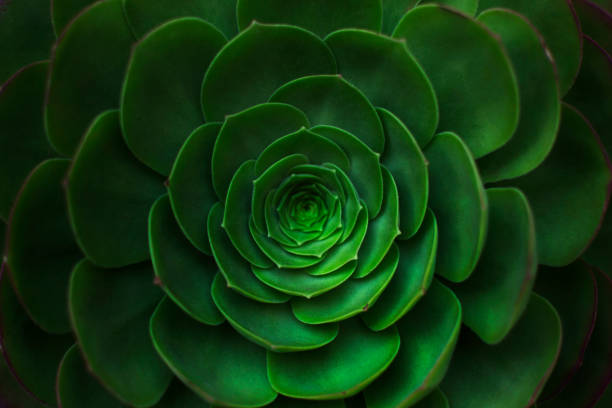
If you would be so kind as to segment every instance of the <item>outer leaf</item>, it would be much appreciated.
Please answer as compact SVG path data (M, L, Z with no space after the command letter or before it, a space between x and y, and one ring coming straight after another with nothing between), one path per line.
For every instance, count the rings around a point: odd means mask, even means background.
M265 25L254 23L225 46L215 58L206 73L202 86L202 106L206 121L221 121L225 115L235 113L255 104L265 102L276 88L289 81L306 75L335 73L336 69L333 56L325 44L312 33L294 26L278 25Z
M489 205L489 231L482 255L474 272L467 281L453 287L463 306L465 324L469 327L485 342L491 344L497 343L505 337L522 314L529 300L537 269L536 235L533 217L526 198L518 189L488 189L487 193Z
M237 6L237 17L238 25L241 30L245 28L254 21L269 23L282 23L296 25L311 31L322 37L337 29L345 27L357 27L377 31L381 29L382 13L382 5L380 0L318 0L305 2L297 0L290 1L284 0L239 0Z
M538 258L542 264L553 266L561 266L569 264L583 252L593 238L601 222L611 190L612 177L609 159L600 143L599 138L581 113L565 103L562 114L562 122L558 139L549 156L536 170L511 182L525 193L533 209L535 219L538 245Z
M414 406L416 408L449 408L450 406L447 398L441 390L437 389L433 391L426 397Z
M16 292L30 318L45 331L56 334L70 332L70 325L66 308L67 298L66 288L72 268L82 256L74 240L66 212L64 192L61 185L71 161L62 159L50 159L37 166L28 177L17 198L10 217L7 233L7 263Z
M482 25L464 15L452 10L434 5L426 5L414 9L405 15L394 31L393 37L405 39L408 48L423 67L436 92L440 108L440 120L438 131L453 131L460 135L468 146L473 155L477 158L496 150L510 140L517 126L519 113L519 101L516 79L509 60L499 40Z
M520 98L520 117L518 127L511 140L500 149L480 159L478 163L485 182L517 177L527 173L537 167L545 158L552 149L560 123L561 104L559 98L558 82L554 62L550 59L548 50L539 33L524 17L508 10L496 9L481 13L478 19L499 36L507 49L517 76Z
M405 14L407 12L422 0L382 0L383 8L383 24L382 31L384 34L391 35L397 24Z
M222 323L224 319L217 309L210 294L210 290L213 280L218 268L213 259L200 253L187 241L176 224L169 201L168 196L163 196L154 203L149 215L149 243L155 274L159 279L160 283L167 294L192 317L206 324L216 325Z
M68 176L67 195L69 214L78 244L89 259L96 264L105 267L115 267L127 265L148 259L147 218L148 210L155 200L164 193L163 179L137 161L128 150L123 141L119 125L119 115L117 111L108 111L98 116L87 133L75 157Z
M420 400L434 389L444 377L458 337L461 324L461 306L458 300L450 290L436 281L431 287L428 293L415 309L408 314L397 324L402 346L396 359L380 378L364 391L368 408L409 406Z
M202 325L191 319L167 298L161 301L151 319L151 335L158 353L174 373L191 389L212 404L220 404L238 407L252 407L265 405L273 401L277 394L270 386L266 373L265 350L241 337L229 325L213 326Z
M5 264L1 265L0 273L0 348L10 370L15 376L21 385L40 401L48 405L55 405L55 396L54 381L58 365L63 355L73 342L72 335L50 335L34 325L21 306L6 275Z
M429 211L417 235L406 241L395 241L400 251L400 256L397 270L392 279L376 303L362 316L364 321L369 328L376 331L383 330L396 322L410 310L425 294L433 278L438 240L437 222L433 213Z
M60 36L66 27L79 13L81 11L96 1L94 0L51 0L51 20L56 37Z
M155 405L154 408L210 408L210 405L203 399L194 392L188 388L179 380L175 378L164 395L161 401Z
M430 192L429 205L436 215L439 226L439 248L436 273L454 282L459 282L468 278L476 265L484 243L487 229L488 207L487 198L474 161L467 147L455 134L447 132L437 135L425 151L426 156L430 163ZM461 200L448 199L460 196Z
M572 2L580 22L581 28L583 35L583 45L585 49L592 40L596 42L610 54L612 51L612 39L609 37L612 30L612 4L607 0L577 0ZM582 71L584 65L581 65L578 76L585 75ZM583 62L589 58L583 50Z
M428 173L425 158L412 134L394 114L382 108L378 108L377 112L381 119L385 134L385 149L381 159L382 164L390 171L397 186L399 198L400 229L401 233L400 239L406 239L415 234L422 222L426 212L428 197Z
M561 95L565 95L572 85L580 67L582 42L580 31L579 22L575 15L571 1L546 0L535 3L530 0L479 0L479 11L494 7L503 7L514 10L523 15L534 24L550 48L558 69Z
M339 73L364 93L374 106L386 108L398 116L412 132L422 147L431 139L438 123L438 108L435 93L426 75L408 51L404 43L369 31L353 29L343 29L330 34L325 40L332 50L337 60Z
M4 83L0 88L0 136L0 219L7 220L16 195L25 178L33 167L52 153L48 144L40 111L43 101L48 66L48 62L38 62L22 68ZM3 25L6 16L2 16Z
M148 31L162 23L177 17L189 16L201 18L209 22L220 30L227 38L231 38L236 34L237 30L235 19L235 14L236 0L156 0L154 3L147 0L123 0L123 5L127 19L133 31L139 38L145 35Z
M349 397L360 391L383 372L394 359L399 349L399 337L395 328L391 328L384 332L374 333L367 329L359 320L351 319L342 323L337 339L325 347L314 350L296 353L276 353L268 351L268 376L273 388L280 393L294 398L315 399L332 399ZM357 352L360 358L354 358Z
M203 123L203 116L199 105L200 97L199 87L207 67L226 41L222 33L209 23L197 18L187 17L170 21L156 28L134 46L124 82L121 97L121 125L126 143L134 155L154 170L165 175L169 174L177 153L191 132Z
M302 323L294 317L288 304L263 304L246 298L226 287L225 282L219 273L215 279L212 289L212 295L219 309L235 329L248 339L271 351L279 352L300 351L318 348L334 340L338 332L338 325L334 324L313 326Z
M468 15L473 16L476 12L478 8L479 0L427 0L419 2L420 4L435 3L453 8L458 10Z
M114 108L119 98L121 86L133 39L124 17L120 0L104 0L96 3L79 14L66 29L54 47L45 108L45 123L48 137L55 150L66 156L72 156L88 126L95 116L104 110Z
M561 326L559 317L554 308L545 299L533 294L523 317L505 339L496 346L490 346L481 342L477 336L466 330L461 337L448 372L441 387L453 408L461 408L473 406L496 408L521 408L530 406L535 402L554 366L561 346ZM512 384L512 392L508 392L508 384Z
M78 343L92 372L106 388L122 401L136 407L148 407L159 401L171 380L171 374L156 354L147 332L149 318L162 294L152 281L152 271L150 265L144 264L113 270L100 269L85 260L75 267L71 279L69 293L70 314Z
M178 154L169 177L168 188L169 197L173 212L182 231L192 244L201 251L210 255L210 245L206 228L207 217L210 209L217 200L212 184L211 168L210 163L214 144L220 128L218 123L209 123L198 128L190 135Z
M7 366L6 360L2 357L0 360L0 399L7 404L12 404L21 408L43 408L47 407L38 401L22 387Z

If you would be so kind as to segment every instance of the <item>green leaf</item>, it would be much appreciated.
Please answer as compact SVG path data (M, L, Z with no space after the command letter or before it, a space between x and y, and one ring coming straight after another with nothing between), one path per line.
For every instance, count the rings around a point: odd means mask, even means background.
M382 261L395 239L400 233L399 226L400 222L399 207L398 190L394 180L390 172L385 168L381 166L383 178L383 200L379 214L373 219L369 223L367 232L358 254L358 265L354 277L361 278L366 276L372 272Z
M228 38L235 37L237 30L235 19L236 0L157 0L154 2L147 0L122 0L126 17L133 31L138 38L142 37L149 31L163 22L179 17L184 17L188 16L201 18L210 23L221 31Z
M557 67L561 95L565 95L571 87L580 68L582 41L580 34L579 24L570 1L546 0L535 2L531 0L479 0L479 10L484 10L495 7L504 7L515 11L525 16L538 30L542 35L551 52Z
M393 246L375 269L365 278L349 280L334 290L310 299L294 298L291 302L292 310L298 320L308 324L319 324L343 320L364 312L374 304L391 280L398 266L399 252L397 246Z
M266 405L274 400L277 394L270 386L266 373L266 353L264 349L246 340L234 331L229 325L211 326L201 324L191 319L166 298L160 302L151 319L151 334L155 347L162 358L179 379L199 395L212 404L220 404L238 407L250 407Z
M478 8L479 0L426 0L418 2L421 4L434 3L444 6L450 7L460 11L470 16L474 16Z
M461 302L464 312L464 323L474 331L487 344L496 344L504 338L519 318L527 305L535 279L537 267L536 234L533 217L527 199L519 190L509 188L487 189L489 208L489 230L482 255L475 270L468 280L452 287Z
M416 233L426 214L428 195L428 173L425 158L412 134L394 114L383 108L378 108L377 112L381 119L385 134L385 149L380 161L390 172L397 187L399 198L400 239L407 239Z
M194 392L188 388L179 380L175 378L172 382L161 400L153 408L210 408L210 405L203 399Z
M53 27L56 37L59 37L67 26L87 8L97 1L93 0L53 0L51 3L51 18Z
M212 159L212 175L213 185L219 199L225 202L230 182L236 171L246 160L255 159L263 152L266 147L278 139L303 127L309 127L308 120L303 112L289 105L276 103L264 103L247 109L241 112L227 117L221 129L213 150ZM235 148L240 145L240 149Z
M348 81L362 91L374 106L385 108L394 113L411 131L422 147L431 139L438 124L438 108L434 91L426 75L408 51L404 43L370 31L351 29L343 29L330 34L325 40L332 50L338 63L338 72Z
M336 166L332 165L328 165L331 169L335 169L339 181L342 186L342 190L344 193L344 199L342 203L342 215L343 235L341 238L340 242L344 242L352 233L357 222L359 214L363 206L358 197L355 187L349 178L347 174Z
M383 17L382 34L391 35L397 24L401 19L405 13L418 4L422 0L382 0L383 8Z
M194 318L206 324L216 325L222 323L224 319L217 309L210 294L210 289L218 268L213 259L197 251L186 239L177 225L167 196L161 196L152 207L149 216L149 243L154 271L167 295L189 314Z
M229 287L252 299L262 302L271 303L281 303L288 300L289 296L275 290L259 281L253 274L251 270L251 264L244 259L237 251L227 236L222 226L223 214L224 210L222 204L218 203L211 208L208 218L208 231L212 252L221 273L224 277Z
M49 1L38 0L34 2L10 1L2 3L0 31L0 38L4 39L0 44L0 54L2 58L0 62L0 84L4 83L19 69L25 65L48 58L50 48L55 40L49 13Z
M583 36L583 63L577 76L584 76L583 67L584 69L584 61L589 58L584 49L588 47L588 43L597 42L609 55L612 50L612 39L610 34L612 30L612 4L607 0L580 0L572 2L573 6L580 22L580 26ZM606 2L609 4L600 4Z
M295 399L282 396L280 396L270 405L266 407L271 408L345 408L346 406L344 400L339 399L337 400L328 400L316 401Z
M67 198L70 218L77 242L89 260L97 265L105 267L118 267L146 260L149 256L147 233L147 214L154 201L165 192L162 178L136 160L127 148L122 138L119 123L119 115L117 111L107 111L98 116L89 129L76 155L68 175Z
M499 36L506 47L517 77L520 97L520 117L518 127L511 140L500 149L480 159L478 164L485 182L489 182L521 176L536 168L546 157L552 148L559 128L561 106L554 62L549 57L548 50L543 43L540 35L527 19L513 11L497 9L485 11L477 18Z
M434 87L440 108L440 121L437 131L453 131L460 135L476 158L481 157L503 146L512 136L517 126L519 114L519 99L516 79L510 62L500 41L483 25L455 11L434 5L426 5L414 9L407 13L394 31L393 36L404 39L408 48L423 67ZM410 124L404 121L413 133Z
M538 276L534 290L549 300L559 313L563 329L562 336L562 346L558 361L542 393L543 401L555 396L569 384L581 366L596 323L598 307L598 288L597 281L590 267L583 262L578 261L562 268L553 268L542 266L538 272ZM558 404L563 403L557 399Z
M125 20L120 0L107 0L98 2L79 15L65 30L53 50L45 107L45 122L48 138L55 150L66 156L72 156L91 121L102 111L116 107L120 94L121 86L133 41L133 37Z
M319 276L313 276L301 271L292 271L276 268L261 269L253 266L253 272L257 278L269 286L277 290L290 295L299 296L310 298L323 294L344 283L353 273L356 266L356 262L350 262L330 273Z
M460 282L468 278L474 269L481 253L487 230L488 209L487 198L476 165L466 145L454 133L446 132L437 135L424 152L429 162L430 190L429 205L436 215L439 227L439 246L436 273L454 282Z
M79 347L75 344L65 354L59 366L58 370L56 388L58 402L62 408L80 408L84 407L99 408L120 408L125 406L107 392L91 374L88 370L85 362L82 357Z
M333 341L338 333L338 324L318 325L314 326L305 324L296 319L291 310L289 304L264 304L254 301L242 296L226 286L222 277L219 273L213 282L212 295L216 304L231 325L241 334L253 342L269 350L277 352L291 352L315 349Z
M156 403L163 395L172 377L170 372L156 354L148 334L149 319L162 293L153 283L153 272L150 265L146 263L119 269L102 269L96 267L85 259L74 268L69 289L69 301L70 313L75 334L88 366L99 381L117 398L127 404L137 407L148 407Z
M283 85L270 98L270 102L281 102L293 105L305 112L312 125L331 125L345 130L353 134L375 151L382 152L385 141L381 124L374 108L362 92L339 75L320 75L300 78ZM327 12L324 7L319 9Z
M208 123L197 128L188 138L180 149L169 177L168 188L169 197L173 212L182 231L192 244L201 251L210 255L210 245L206 229L207 216L211 208L217 200L212 184L211 166L202 163L210 163L214 144L216 140L221 125L217 123Z
M295 25L309 30L322 37L337 29L345 27L355 27L367 29L378 32L381 28L382 14L381 0L318 0L305 2L298 0L289 1L285 0L239 0L237 4L237 18L239 29L242 30L246 28L254 21L266 23L281 23Z
M287 82L303 76L319 74L332 74L336 72L335 61L329 49L320 39L310 32L294 26L280 25L267 25L253 23L227 44L216 56L206 73L202 86L202 108L207 121L221 121L225 115L232 114L259 103L265 102L276 88Z
M55 406L55 379L58 365L65 352L74 341L71 335L51 335L43 331L32 322L21 306L8 278L5 263L0 268L0 350L10 370L22 386L27 390L37 399L49 406Z
M536 226L539 263L552 266L562 266L571 263L583 252L595 235L602 219L609 196L612 179L609 161L594 130L581 113L569 105L563 104L562 121L556 144L548 157L535 171L510 182L525 193L532 207Z
M7 220L15 198L28 173L38 163L53 154L48 144L41 114L41 106L43 105L48 67L48 62L38 62L22 68L4 84L0 86L0 141L0 219Z
M425 294L433 279L438 241L437 223L433 212L429 211L418 233L409 240L395 241L400 251L398 267L392 279L378 300L362 317L367 326L374 331L380 331L392 325L408 312Z
M416 404L415 403L414 408L450 408L447 398L441 390L436 389Z
M200 88L203 76L209 64L226 42L222 33L209 23L198 18L186 17L170 21L154 29L134 46L123 84L120 106L122 131L127 145L137 158L156 171L164 175L169 174L177 153L190 133L204 122L200 106Z
M359 197L364 201L367 207L370 220L376 217L380 211L383 199L383 183L382 174L379 161L380 154L373 151L365 144L353 135L341 129L332 126L322 125L311 128L312 131L331 140L343 149L349 158L351 165L347 174L358 193Z
M422 301L418 303L417 307L399 321L397 325L401 342L401 348L395 360L380 378L364 391L368 408L388 407L409 406L418 401L435 389L444 377L456 343L461 325L461 304L450 289L435 281Z
M70 164L70 160L60 159L50 159L37 166L28 177L17 198L10 217L7 230L7 263L16 292L30 318L45 331L55 334L70 332L70 325L66 308L67 298L66 288L72 268L82 256L74 240L66 212L64 191L61 185Z
M394 359L400 346L400 339L395 328L376 333L369 330L357 319L351 319L342 323L337 338L326 346L315 350L293 353L277 353L268 351L268 377L272 386L277 392L294 398L315 399L333 399L350 397L360 391L383 372Z
M4 357L0 356L0 400L7 404L21 408L43 408L48 407L40 402L20 384L8 367Z
M561 324L558 314L548 301L534 293L522 318L502 342L494 346L487 345L471 332L465 329L458 343L448 372L441 386L449 401L451 407L456 408L472 407L505 408L520 408L532 405L536 400L551 372L556 362L561 344ZM512 384L512 392L508 392L508 384Z

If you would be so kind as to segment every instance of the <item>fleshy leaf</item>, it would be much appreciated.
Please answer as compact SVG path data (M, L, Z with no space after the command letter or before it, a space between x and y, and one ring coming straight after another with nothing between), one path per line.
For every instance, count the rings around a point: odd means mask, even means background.
M247 160L256 159L265 148L276 140L301 128L310 126L304 113L289 105L276 103L265 103L247 109L241 112L227 117L221 129L213 150L212 161L212 173L213 185L219 199L225 202L230 182L236 171ZM235 148L240 145L240 149Z
M345 27L355 27L367 29L374 31L379 31L381 27L382 15L382 8L381 1L377 0L318 0L305 2L300 0L289 1L285 0L239 0L237 4L237 21L240 30L247 28L254 21L268 23L281 23L295 25L309 30L322 37L337 29Z
M467 146L454 133L446 132L437 135L424 152L429 162L430 191L429 204L437 217L439 232L439 246L436 273L454 282L460 282L469 277L477 262L483 246L487 229L487 198L474 161Z
M221 31L227 38L231 38L236 34L237 30L235 19L236 0L157 0L154 2L147 0L123 0L123 5L127 19L133 31L138 38L142 37L150 30L162 23L174 18L188 16L201 18L210 23Z
M536 170L510 183L523 191L532 207L536 226L539 263L552 266L562 266L571 263L583 252L595 235L603 216L610 193L612 178L609 160L602 147L599 138L581 113L569 105L563 104L562 121L557 141L550 154Z
M278 87L287 82L303 76L318 74L332 74L336 72L335 61L328 47L312 33L294 26L280 25L267 25L253 23L227 44L216 56L206 73L202 86L202 107L206 121L221 121L226 115L235 113L256 104L265 102Z
M578 261L562 268L540 267L534 290L549 300L558 312L560 316L563 329L562 336L562 346L558 361L553 372L542 393L543 401L555 396L569 384L582 364L596 322L598 303L598 287L596 279L591 269L584 262Z
M96 0L51 0L51 19L56 37L60 36L68 24L83 10L88 6L96 2Z
M297 320L291 311L289 304L264 304L254 301L242 296L226 286L224 279L219 273L215 278L212 288L212 295L219 309L227 319L230 324L241 334L251 341L271 351L282 352L309 350L318 348L334 340L338 332L338 324L318 325L308 325Z
M400 239L406 239L415 234L421 224L426 213L428 196L428 173L424 156L412 134L394 114L384 108L378 108L377 112L381 119L385 134L385 149L381 159L382 164L390 171L397 187L399 197Z
M501 147L512 137L517 125L519 113L519 99L516 79L510 62L499 40L483 25L453 10L434 5L428 5L415 8L406 14L393 33L394 37L404 39L408 48L423 67L435 90L440 109L440 120L437 131L453 131L460 135L476 158L483 156ZM418 139L414 130L407 121L403 121Z
M266 405L274 400L277 394L270 386L266 373L266 350L241 337L230 325L210 326L201 324L190 318L166 298L160 302L151 319L151 334L155 347L162 358L179 379L199 395L212 404L221 404L239 407L249 407Z
M210 255L210 245L206 229L207 217L210 209L217 200L212 184L211 168L210 163L213 149L221 124L213 123L208 123L196 129L188 138L181 148L175 161L169 179L168 192L173 211L181 230L194 246L203 252Z
M21 306L12 288L5 269L5 265L1 265L0 272L0 349L10 370L27 390L40 401L48 405L55 405L55 379L58 365L65 352L74 341L71 335L50 335L34 325Z
M383 24L382 31L384 34L391 35L397 24L404 15L408 11L418 4L422 0L382 0L383 8Z
M357 319L350 319L341 324L339 333L335 341L319 349L294 353L277 353L268 351L268 377L273 388L281 394L295 398L314 399L332 399L349 397L360 391L383 372L394 359L400 346L400 339L395 328L376 333L369 330ZM354 358L357 354L360 358Z
M420 400L438 385L446 373L461 328L461 304L450 289L435 281L422 301L396 324L402 345L395 360L380 378L364 391L368 408L408 406Z
M504 7L515 11L523 15L532 22L544 38L551 51L557 66L559 78L561 95L565 95L571 87L580 68L582 40L580 34L579 24L570 1L547 0L535 2L531 0L479 0L479 10L484 10L495 7Z
M27 391L24 388L18 381L10 370L4 358L0 355L0 397L2 401L10 406L15 406L21 408L47 408L47 405L44 405L40 402Z
M506 47L517 77L520 97L520 117L518 127L511 140L500 149L480 159L478 165L485 182L489 182L521 176L536 168L545 158L552 148L559 128L561 108L555 65L549 58L548 50L545 46L540 35L527 19L511 11L498 9L482 12L477 19L499 36Z
M32 168L41 161L52 154L51 149L48 144L40 109L43 105L48 67L48 62L38 62L25 67L19 71L0 87L0 143L0 219L7 220L14 200L21 185ZM2 16L2 25L7 16Z
M487 344L496 344L504 338L522 314L529 300L537 269L537 257L534 221L526 198L519 190L509 188L487 189L489 208L489 229L481 257L475 270L468 280L452 287L463 307L465 324L473 330Z
M70 325L66 306L67 300L66 289L72 268L83 257L74 240L66 212L64 191L61 185L70 164L68 159L50 159L37 166L28 177L17 198L9 219L7 241L7 263L10 268L10 275L19 298L31 319L45 331L56 334L70 332Z
M300 78L283 85L270 98L270 102L281 102L293 105L305 112L312 125L331 125L345 130L353 134L375 151L382 152L385 140L381 123L374 108L362 92L339 75L321 75ZM321 10L327 11L324 6Z
M375 269L365 278L349 280L334 290L311 299L294 298L291 303L293 312L300 321L309 324L319 324L343 320L365 311L375 302L390 282L398 266L399 252L397 246L393 246Z
M475 406L493 408L522 407L530 406L535 402L554 366L561 346L561 324L558 314L548 301L533 293L523 316L504 340L495 346L485 345L472 331L464 330L458 343L448 372L441 386L449 401L451 408L463 408ZM512 384L512 392L508 392L508 384Z
M393 177L389 171L385 168L381 166L383 178L383 200L379 214L373 219L369 223L367 232L358 254L358 265L354 277L357 278L365 277L376 268L383 259L396 238L400 233L399 226L400 220L399 207L398 190Z
M612 33L612 3L608 0L578 0L572 2L580 22L581 28L583 35L583 47L586 48L588 43L592 41L597 42L609 55L612 51L612 39L610 34ZM578 76L584 75L583 69L584 65L581 66ZM585 60L589 58L583 50L583 64Z
M356 262L350 262L330 273L319 276L314 276L298 271L289 271L277 268L262 269L253 267L253 272L257 278L269 286L277 290L290 295L312 298L328 291L342 284L351 276L354 271L356 266Z
M151 266L146 263L114 270L97 268L85 259L75 267L71 279L69 293L70 313L75 334L88 366L96 377L115 397L128 404L138 407L147 407L156 403L163 395L172 378L171 374L155 352L148 333L149 319L157 303L163 294L153 283L153 272Z
M105 267L118 267L146 260L149 256L147 233L147 214L154 201L165 192L162 178L136 160L125 145L121 134L118 111L108 111L98 116L87 133L75 157L68 176L67 197L70 217L77 242L87 257L97 265Z
M114 108L119 100L121 86L133 41L133 37L124 17L121 0L99 1L79 14L64 31L54 48L47 92L45 111L45 122L48 138L55 150L66 156L72 156L77 148L82 137L90 123L101 111Z
M416 404L415 403L414 408L450 408L447 398L441 390L436 389Z
M203 399L194 392L185 386L179 379L175 378L170 385L163 397L153 408L210 408L210 405Z
M163 196L154 204L149 215L149 243L154 271L167 295L171 298L189 314L194 318L206 324L216 325L222 323L224 319L217 309L210 294L210 289L218 268L213 259L199 252L187 241L177 225L167 196Z
M411 131L420 145L424 146L431 139L438 124L438 107L434 91L426 75L409 52L404 43L370 31L351 29L343 29L330 34L325 40L332 50L338 63L338 71L343 77L362 91L374 106L385 108L394 113Z
M3 1L0 5L0 38L4 39L0 44L0 54L2 58L0 62L0 84L4 82L20 68L25 65L48 58L49 51L55 40L49 12L49 2L44 0L32 2L13 1L9 2Z
M438 239L437 223L434 214L429 210L418 233L410 239L405 241L395 241L400 251L398 267L392 279L378 300L362 317L367 326L376 331L383 330L396 322L410 310L425 294L433 279Z
M456 9L472 17L476 12L478 8L479 0L425 0L418 3L421 4L434 3L438 4Z
M56 388L58 404L63 408L80 408L84 407L93 408L120 408L125 407L118 400L108 393L92 375L88 371L77 344L75 344L65 354L59 366L58 370Z
M204 121L200 106L200 86L207 67L226 41L223 35L209 23L195 17L185 17L168 22L158 27L148 34L134 46L123 84L120 106L123 135L129 148L138 159L156 171L164 175L169 174L177 153L190 133Z
M226 280L229 287L252 299L262 302L271 303L281 303L288 300L289 296L275 290L259 281L254 275L251 269L251 264L244 259L237 251L227 236L222 226L223 214L223 207L219 202L211 208L208 218L208 233L210 240L212 252L221 273Z

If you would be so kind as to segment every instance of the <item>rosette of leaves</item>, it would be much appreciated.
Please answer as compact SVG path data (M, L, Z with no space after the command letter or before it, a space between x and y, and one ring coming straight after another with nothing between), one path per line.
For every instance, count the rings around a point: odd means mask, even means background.
M3 353L15 377L43 405L65 407L381 407L576 407L607 406L611 398L612 288L609 248L610 222L605 216L612 177L606 148L612 141L609 123L612 101L610 43L611 18L602 5L586 1L449 0L438 3L408 0L294 1L266 0L206 1L82 0L27 3L15 0L5 5L0 20L1 81L7 79L0 92L0 215L7 225L0 294L0 329Z

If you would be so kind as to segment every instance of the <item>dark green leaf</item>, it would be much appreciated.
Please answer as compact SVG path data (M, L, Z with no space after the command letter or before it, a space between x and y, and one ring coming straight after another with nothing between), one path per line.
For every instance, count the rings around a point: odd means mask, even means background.
M59 37L69 23L81 13L89 6L96 2L95 0L51 0L51 16L54 32Z

